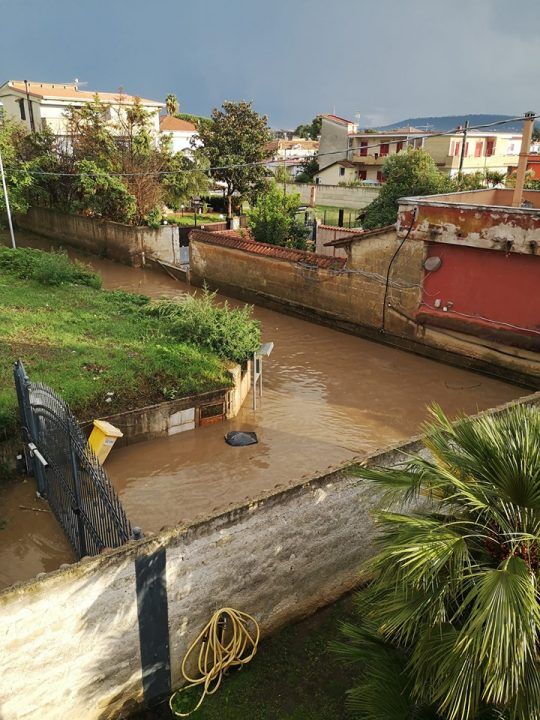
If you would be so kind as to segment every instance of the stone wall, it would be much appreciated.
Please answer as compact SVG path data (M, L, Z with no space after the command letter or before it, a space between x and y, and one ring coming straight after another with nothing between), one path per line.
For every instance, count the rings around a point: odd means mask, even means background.
M379 500L378 492L343 467L280 492L273 493L187 528L178 527L62 569L0 592L0 678L0 717L4 720L22 720L37 716L53 720L63 720L67 717L102 720L126 713L138 703L151 700L157 688L165 695L179 684L181 661L190 643L217 608L228 605L253 614L260 623L263 635L336 599L356 585L360 563L371 555L374 530L370 512ZM409 453L425 452L419 438L373 455L365 463L390 467L400 464ZM539 394L515 402L540 403ZM152 645L161 632L162 643ZM496 410L501 413L513 402Z
M192 230L190 244L190 282L196 285L208 284L234 296L329 325L449 363L480 371L533 388L540 386L540 355L533 351L507 345L503 340L486 339L452 329L423 325L416 317L421 302L424 277L423 263L428 245L422 242L403 243L393 226L362 234L362 239L349 245L346 266L337 268L327 268L265 254L251 253L246 240L245 247L230 247L230 236Z

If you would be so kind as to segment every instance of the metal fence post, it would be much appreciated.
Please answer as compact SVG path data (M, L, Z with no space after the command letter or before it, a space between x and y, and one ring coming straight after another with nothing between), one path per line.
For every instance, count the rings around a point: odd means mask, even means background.
M73 480L74 500L75 507L73 509L77 519L77 524L79 539L79 549L80 557L84 557L87 553L85 529L81 509L81 497L79 477L77 462L77 457L74 451L72 442L70 436L70 456Z
M28 376L21 361L19 359L14 366L14 375L17 395L18 397L21 419L23 427L24 441L34 443L37 447L39 440L37 426L35 417L30 399L30 381ZM31 452L32 464L32 469L36 480L38 492L42 497L46 497L47 493L47 479L44 467L35 455Z

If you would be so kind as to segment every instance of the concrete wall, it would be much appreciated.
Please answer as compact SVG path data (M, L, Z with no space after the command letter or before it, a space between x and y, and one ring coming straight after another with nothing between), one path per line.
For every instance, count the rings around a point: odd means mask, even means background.
M365 207L377 197L380 191L380 188L366 187L350 188L337 185L309 184L300 183L292 183L286 185L287 194L299 194L301 203L307 205L311 205L313 197L316 198L312 204L334 206L344 208L361 209Z
M315 251L320 254L336 257L347 257L347 253L343 248L325 247L325 243L342 238L350 237L359 233L360 229L344 228L320 224L317 226L316 239L316 247Z
M189 645L216 609L228 605L253 614L261 625L263 635L336 599L356 585L360 564L372 554L373 526L370 513L379 500L378 492L343 467L278 493L273 493L187 528L177 527L102 555L82 561L0 593L0 636L3 642L0 657L0 717L4 720L24 720L38 716L50 720L63 720L68 717L101 720L126 713L149 696L149 678L167 678L167 690L178 687L181 661ZM152 596L154 587L140 585L139 567L160 558L164 564L158 579L164 595L157 620L164 621L166 632L163 661L141 669L147 648L141 624L149 621L152 608L144 607L145 592ZM392 467L404 461L408 453L426 453L419 438L369 457L365 464ZM539 403L539 394L516 402Z
M427 243L409 241L402 246L392 265L385 299L385 285L389 264L402 240L392 227L385 230L366 233L349 247L347 265L340 269L310 267L285 259L252 254L241 249L220 245L219 235L196 231L191 232L190 253L190 281L199 286L205 282L229 294L355 333L450 363L484 372L532 387L540 386L540 354L507 344L505 338L487 339L452 328L439 328L424 324L416 318L421 302L424 276L423 262L427 251Z
M120 262L136 266L144 265L146 256L153 256L166 262L177 265L181 264L181 256L179 234L179 227L172 225L163 225L156 229L142 226L136 227L99 219L63 213L59 211L47 208L31 207L27 214L17 216L16 221L20 227L88 252Z

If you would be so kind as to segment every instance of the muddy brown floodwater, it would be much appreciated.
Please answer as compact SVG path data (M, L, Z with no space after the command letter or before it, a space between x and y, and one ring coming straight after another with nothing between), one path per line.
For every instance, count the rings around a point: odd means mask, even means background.
M253 413L250 396L237 419L170 437L113 450L105 465L133 525L152 531L220 511L272 489L281 488L416 433L427 416L427 405L436 402L449 414L472 413L507 401L526 393L521 388L256 306L254 315L261 321L263 340L276 343L271 357L264 360L264 395L260 409ZM11 520L0 534L0 586L74 560L58 529L53 527L49 515L13 507L28 504L8 495L4 500L9 506ZM154 296L178 296L195 290L159 272L132 268L72 252L101 272L105 288L118 288ZM260 443L244 448L229 447L224 441L224 434L231 429L254 430ZM19 233L19 242L47 248L51 243L32 235Z

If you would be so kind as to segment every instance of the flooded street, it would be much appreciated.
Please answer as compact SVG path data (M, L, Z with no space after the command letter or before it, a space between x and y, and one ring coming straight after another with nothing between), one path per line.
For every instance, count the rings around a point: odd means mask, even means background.
M124 448L114 449L105 466L119 493L131 523L153 532L180 522L188 522L272 490L285 487L348 460L401 440L417 432L427 416L426 407L436 401L451 415L488 408L527 393L520 388L256 306L254 315L261 321L263 341L274 341L273 355L264 360L264 396L258 412L252 411L250 395L238 417L231 421ZM44 513L17 509L21 504L37 507L33 498L34 489L31 482L22 486L31 496L20 498L7 489L0 497L8 507L6 528L0 532L0 587L73 560L59 528L54 528L54 518ZM74 253L102 273L105 288L119 288L152 296L177 296L195 290L161 272L136 269ZM257 432L259 444L243 448L228 447L222 436L232 428ZM49 243L19 232L19 241L48 248Z

